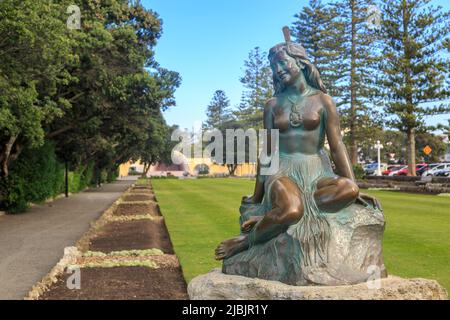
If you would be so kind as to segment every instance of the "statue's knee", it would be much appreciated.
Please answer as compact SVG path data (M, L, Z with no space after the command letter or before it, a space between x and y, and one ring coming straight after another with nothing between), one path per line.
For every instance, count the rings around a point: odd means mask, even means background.
M297 200L289 206L284 216L284 224L290 225L297 222L302 218L304 211L304 207L302 202Z
M338 179L338 186L341 190L345 191L346 198L352 199L353 200L357 198L359 194L359 188L356 183L351 180L350 179L342 177Z
M301 194L299 189L297 185L287 177L283 177L275 182L272 187L272 202L277 209L272 211L273 215L273 219L276 224L285 225L290 225L300 220L303 215L304 210L303 205L301 201Z

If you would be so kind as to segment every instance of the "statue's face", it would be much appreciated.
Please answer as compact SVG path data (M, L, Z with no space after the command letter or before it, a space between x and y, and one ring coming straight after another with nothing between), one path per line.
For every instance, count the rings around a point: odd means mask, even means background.
M282 50L273 57L271 61L271 67L274 75L284 86L288 86L294 84L300 75L301 69L298 65L295 59L291 57L283 50Z

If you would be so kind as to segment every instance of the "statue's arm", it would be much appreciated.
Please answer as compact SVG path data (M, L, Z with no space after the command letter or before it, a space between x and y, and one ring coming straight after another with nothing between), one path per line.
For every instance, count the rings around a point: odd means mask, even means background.
M263 121L264 129L267 129L267 135L266 139L267 143L267 155L270 156L271 154L271 134L270 130L275 128L274 127L273 114L273 109L276 104L276 98L272 98L267 101L265 106L264 111Z
M339 175L355 181L355 179L351 163L345 146L343 142L340 130L339 115L335 104L331 97L325 94L324 98L325 102L326 120L326 132L331 153L331 155L334 161ZM383 212L380 202L374 197L360 192L355 202L366 206L370 206Z
M267 155L270 156L271 154L271 137L270 130L273 129L273 115L272 108L276 103L276 99L272 98L267 101L264 110L264 114L263 119L264 129L267 129L267 135L266 139L267 145ZM253 203L259 203L262 201L264 194L264 184L263 180L260 175L260 163L258 160L257 169L257 174L255 186L253 196L249 197L244 197L242 202Z
M324 95L325 119L326 133L329 145L332 158L334 162L339 175L350 179L355 181L353 170L349 156L346 148L342 140L341 132L340 127L339 115L335 104L332 98L328 95Z

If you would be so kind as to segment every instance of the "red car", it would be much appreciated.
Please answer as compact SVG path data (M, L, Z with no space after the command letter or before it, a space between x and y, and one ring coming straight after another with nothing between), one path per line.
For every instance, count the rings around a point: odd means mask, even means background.
M386 170L382 172L382 175L388 175L392 172L396 171L402 168L404 166L402 165L389 165Z
M408 166L407 166L403 168L402 169L397 171L392 174L394 176L398 176L407 175L408 173ZM416 175L420 175L423 170L427 165L428 164L423 163L421 164L417 164L416 167Z

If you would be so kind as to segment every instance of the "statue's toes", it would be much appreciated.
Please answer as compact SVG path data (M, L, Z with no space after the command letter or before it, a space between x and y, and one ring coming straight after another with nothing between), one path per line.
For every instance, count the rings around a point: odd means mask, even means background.
M221 245L217 247L215 251L216 254L221 254L225 253L225 250L223 246Z
M225 258L225 254L224 252L218 253L216 251L215 258L217 260L221 260Z

